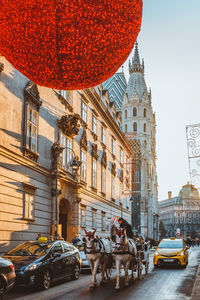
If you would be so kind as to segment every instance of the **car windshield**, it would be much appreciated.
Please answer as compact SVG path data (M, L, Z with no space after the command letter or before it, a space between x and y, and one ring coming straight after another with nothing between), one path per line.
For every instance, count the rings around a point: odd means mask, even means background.
M172 249L183 248L183 245L181 240L177 241L173 241L173 240L171 241L161 241L158 246L158 248L165 248Z
M27 243L21 244L14 248L10 250L7 254L7 255L12 256L40 256L45 254L51 246L52 244L50 243L46 244L48 243L29 242L31 243Z

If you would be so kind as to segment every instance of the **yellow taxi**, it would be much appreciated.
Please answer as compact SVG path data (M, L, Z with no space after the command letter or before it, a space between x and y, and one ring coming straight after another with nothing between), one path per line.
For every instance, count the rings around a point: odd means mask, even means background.
M186 267L188 263L188 251L189 247L187 247L182 239L170 238L166 238L168 239L162 239L161 241L155 249L154 258L154 267L156 268L162 265L167 264L174 264L186 268Z

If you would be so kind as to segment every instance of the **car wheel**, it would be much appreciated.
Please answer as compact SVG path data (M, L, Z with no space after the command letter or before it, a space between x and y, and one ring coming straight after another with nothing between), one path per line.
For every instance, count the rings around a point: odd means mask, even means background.
M0 281L0 300L3 300L5 296L6 292L5 285L3 281L1 279Z
M79 279L80 273L80 268L78 264L76 264L73 270L73 273L71 277L72 280L76 280Z
M41 288L45 290L49 289L51 284L51 276L48 270L46 270L43 274L41 282Z

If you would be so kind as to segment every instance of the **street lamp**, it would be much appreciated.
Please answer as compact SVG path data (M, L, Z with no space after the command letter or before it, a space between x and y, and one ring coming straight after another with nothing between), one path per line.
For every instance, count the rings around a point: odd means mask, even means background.
M56 141L51 148L54 160L54 162L53 164L56 170L55 179L56 180L55 185L56 185L55 192L55 240L57 239L58 231L58 172L59 158L64 149L68 149L69 150L73 153L73 157L71 162L70 164L72 168L74 173L77 174L77 172L82 162L78 160L78 156L76 156L74 150L69 147L64 147L60 145L59 141Z

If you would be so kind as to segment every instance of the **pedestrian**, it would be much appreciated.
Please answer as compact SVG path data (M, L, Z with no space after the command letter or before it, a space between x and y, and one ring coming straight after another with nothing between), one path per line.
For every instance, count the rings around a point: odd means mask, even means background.
M74 238L72 240L73 245L77 245L75 244L77 243L81 240L78 238L78 234L75 234Z
M36 240L39 240L42 236L39 232L36 238Z
M132 231L132 226L125 220L121 217L118 219L118 223L120 224L120 228L125 228L126 230L127 237L131 238L132 240L133 236Z

